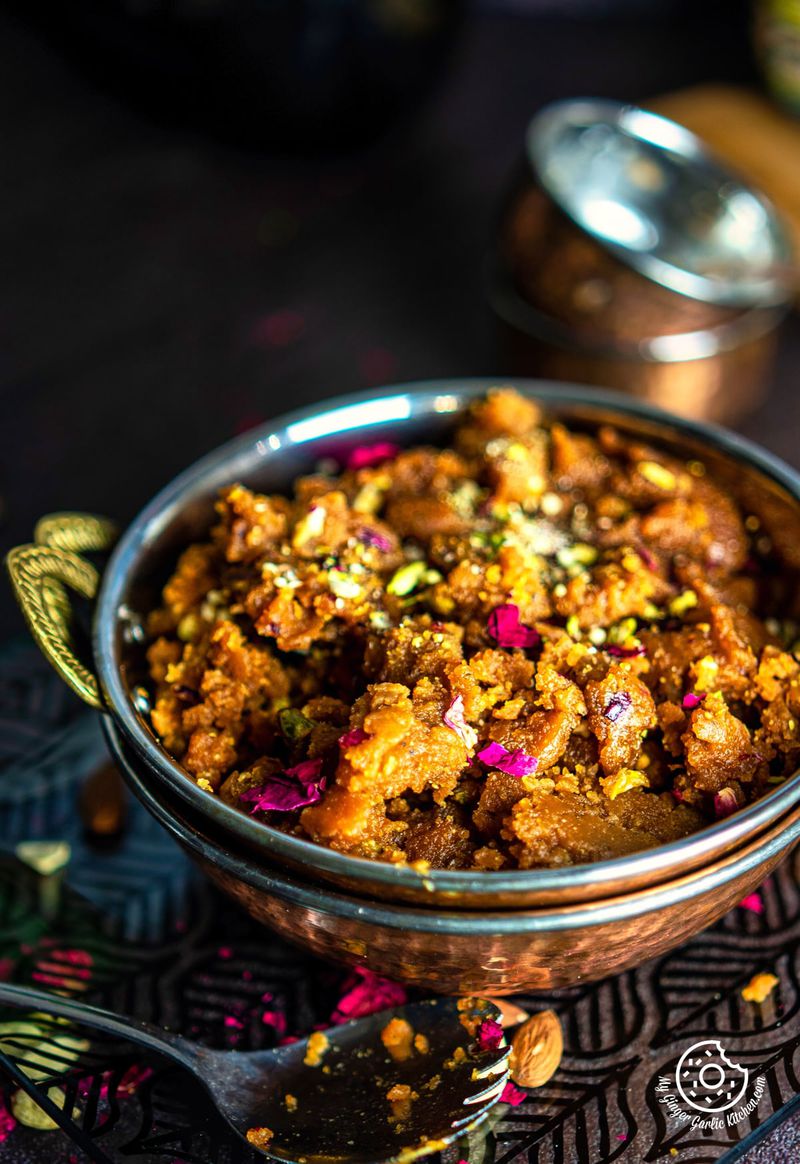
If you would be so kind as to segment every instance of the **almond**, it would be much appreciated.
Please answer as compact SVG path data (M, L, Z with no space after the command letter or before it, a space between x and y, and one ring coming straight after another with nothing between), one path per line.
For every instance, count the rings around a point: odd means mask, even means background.
M500 1025L505 1029L517 1026L528 1019L529 1013L515 1004L505 999L492 997L487 996L487 1000L500 1011Z
M511 1041L510 1075L513 1081L522 1088L539 1088L551 1079L560 1063L563 1052L563 1038L559 1017L551 1010L546 1010L533 1015L518 1028Z

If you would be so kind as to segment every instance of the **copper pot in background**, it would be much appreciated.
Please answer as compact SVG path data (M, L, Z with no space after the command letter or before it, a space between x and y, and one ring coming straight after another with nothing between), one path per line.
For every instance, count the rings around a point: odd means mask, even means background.
M505 200L488 272L490 302L499 322L503 362L510 375L531 375L614 387L691 418L733 423L750 411L765 397L778 329L792 295L785 281L789 252L787 237L770 204L731 176L709 156L694 135L659 116L610 102L561 102L537 115L527 133L525 159ZM586 147L583 140L600 131L608 135L608 141Z

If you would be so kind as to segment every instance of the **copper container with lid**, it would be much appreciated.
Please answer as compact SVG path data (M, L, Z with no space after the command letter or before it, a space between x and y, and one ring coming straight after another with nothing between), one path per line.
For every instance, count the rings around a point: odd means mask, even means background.
M694 418L733 422L757 404L765 389L779 324L792 296L786 277L791 253L785 232L770 203L717 164L694 135L661 116L608 101L566 101L547 107L529 125L524 161L507 197L489 269L489 298L502 327L506 363L512 375L530 373L615 387Z

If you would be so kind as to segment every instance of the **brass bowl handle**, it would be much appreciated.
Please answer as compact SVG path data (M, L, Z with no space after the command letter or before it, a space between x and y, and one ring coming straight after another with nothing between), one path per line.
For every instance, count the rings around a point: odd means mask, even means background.
M97 678L89 667L76 654L71 632L72 615L68 587L87 599L94 599L101 578L94 566L79 556L82 552L109 550L116 538L116 529L109 520L92 515L77 513L55 513L42 518L37 524L34 535L35 543L16 547L7 554L6 563L16 598L35 640L50 663L72 689L90 706L101 710L104 705Z

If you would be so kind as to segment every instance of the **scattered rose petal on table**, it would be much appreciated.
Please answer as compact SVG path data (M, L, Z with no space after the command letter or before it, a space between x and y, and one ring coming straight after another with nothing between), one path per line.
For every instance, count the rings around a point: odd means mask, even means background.
M508 1080L500 1096L499 1102L508 1104L512 1106L517 1106L523 1102L527 1097L526 1092L519 1088L512 1082Z
M362 1018L389 1008L402 1005L406 1002L408 996L405 987L388 979L383 978L365 967L356 967L353 975L349 977L344 986L343 994L331 1016L331 1021L335 1026L356 1018Z
M264 347L279 348L286 347L300 338L305 330L306 326L305 316L300 312L292 309L286 308L268 314L256 321L251 330L250 337L252 343L257 346Z

